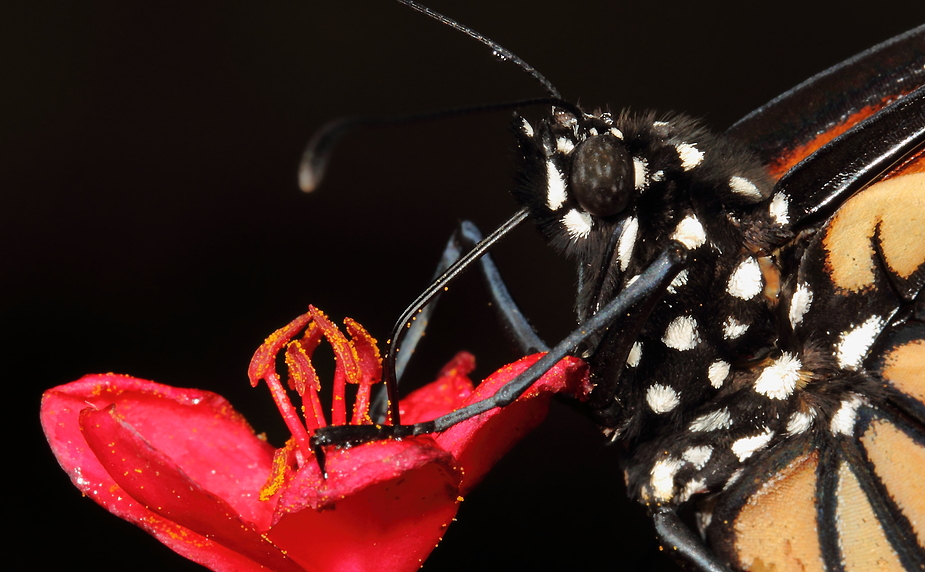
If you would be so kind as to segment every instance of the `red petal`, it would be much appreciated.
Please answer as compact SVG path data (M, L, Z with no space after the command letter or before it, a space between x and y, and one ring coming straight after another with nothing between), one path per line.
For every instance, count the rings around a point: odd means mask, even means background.
M383 441L331 452L327 460L328 479L324 480L306 464L288 485L280 500L280 519L267 536L291 557L304 566L332 572L414 572L441 539L457 510L460 498L457 492L461 474L453 465L453 458L426 436L398 441ZM318 531L320 538L314 542L306 541L306 531ZM318 512L307 505L323 509Z
M587 364L577 358L564 358L539 379L514 403L502 409L496 408L461 423L438 435L436 439L440 446L452 453L464 470L464 479L460 487L460 494L466 495L481 479L490 468L525 435L539 424L546 416L552 394L562 392L584 399L590 392ZM497 390L541 358L544 354L535 354L503 367L481 383L464 405L478 401L494 394Z
M475 358L469 352L459 352L440 372L437 380L412 392L400 402L400 412L402 424L411 424L434 419L450 412L464 405L473 392L473 384L467 375L475 369Z
M259 491L269 474L273 448L255 436L246 421L220 396L204 391L174 388L130 377L108 374L86 376L81 380L49 390L43 395L41 421L48 441L60 464L80 490L112 513L147 530L175 551L214 570L257 570L258 566L239 554L161 517L135 502L116 482L92 451L80 429L78 417L81 410L103 409L115 403L120 417L128 420L160 452L183 464L184 472L201 486L227 501L238 515L262 528L269 527L273 505L258 501Z
M242 519L234 508L224 500L204 489L196 482L188 477L172 459L153 447L130 426L119 419L115 406L111 405L106 410L86 409L80 412L80 424L89 446L118 486L142 506L171 523L187 529L216 543L231 549L257 563L277 572L302 572L304 570L261 535L255 525ZM179 537L167 545L189 542L185 537Z

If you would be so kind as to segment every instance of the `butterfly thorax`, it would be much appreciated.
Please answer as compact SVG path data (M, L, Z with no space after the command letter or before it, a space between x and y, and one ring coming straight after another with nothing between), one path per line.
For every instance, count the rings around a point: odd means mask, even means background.
M590 342L583 353L591 363L595 388L591 403L598 425L627 448L630 493L646 503L677 503L726 483L745 459L773 442L796 406L790 391L784 398L755 395L756 378L766 369L792 376L804 375L790 370L794 357L779 348L781 271L776 250L790 238L785 196L771 196L771 181L749 151L699 127L694 120L681 116L586 114L580 117L560 110L534 128L522 119L517 133L524 167L515 196L528 207L546 240L578 263L578 322L586 320L636 278L672 240L689 249L689 262L649 311L632 313ZM717 430L728 446L718 449Z

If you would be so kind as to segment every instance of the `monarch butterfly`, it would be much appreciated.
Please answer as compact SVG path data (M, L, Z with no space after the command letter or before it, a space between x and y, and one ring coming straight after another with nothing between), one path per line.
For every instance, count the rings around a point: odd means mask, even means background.
M657 57L659 56L653 56L653 59L647 61L647 65L652 66L653 70L659 63L660 59L668 59L668 57L662 58ZM726 95L733 99L739 99L738 95L734 94L724 94L715 96L715 99L725 101ZM854 51L856 51L856 48L850 47L843 47L843 51L840 57L848 56ZM892 31L894 32L886 33L880 32L880 39L884 39L897 30ZM282 311L278 311L280 316L286 316L290 313L291 307L284 312ZM752 107L765 99L754 99L751 103ZM641 55L636 55L635 50L632 57L636 59L646 57ZM262 332L265 327L261 328L252 328L252 331L257 332ZM298 136L302 136L301 130L299 130L299 133L290 137L294 140ZM304 296L300 291L299 298L299 304L303 301ZM173 555L167 555L173 565L175 563ZM671 103L671 107L678 108L682 106L679 104ZM623 96L619 95L612 95L610 99L615 99ZM628 555L624 552L620 554L621 560ZM82 367L78 371L83 371L89 369L93 369L88 367ZM587 78L583 81L592 82L595 80L592 78ZM822 64L817 64L817 69L821 69L825 66ZM575 548L570 548L569 551L572 552L576 552L579 550ZM137 328L139 331L143 329L144 325L138 325ZM403 15L401 17L402 21L407 20L407 16ZM614 59L614 55L609 54L607 59ZM723 125L723 121L722 120L715 122L719 125ZM239 401L242 402L246 402L246 398L242 397ZM655 21L655 16L652 16L648 21ZM215 288L220 290L221 286L216 283ZM833 59L827 63L833 63L837 60ZM661 104L660 107L665 108L667 104ZM525 11L528 11L533 8L525 8ZM872 39L868 42L872 44L874 40ZM391 299L388 294L384 297ZM811 70L807 70L807 73L803 75L807 75ZM249 340L247 346L252 345ZM144 539L144 543L147 543L148 539ZM467 213L463 216L472 216ZM350 65L348 62L342 65ZM465 526L465 522L461 523L461 525ZM644 17L640 20L647 20ZM228 372L232 374L235 372L234 371ZM747 109L743 109L741 111L743 112ZM153 374L151 376L159 377ZM445 163L441 163L442 166ZM422 258L426 258L424 255ZM401 302L395 302L397 304ZM619 518L623 518L621 515ZM294 306L295 302L292 303ZM696 108L696 105L693 106ZM781 86L782 88L785 86ZM617 93L615 89L615 93Z
M513 55L482 40L542 82L552 98L552 115L535 123L515 114L520 169L514 195L523 208L493 234L501 237L529 216L552 247L574 259L578 268L578 329L551 350L539 339L501 288L503 283L486 270L493 297L513 338L524 350L547 349L549 364L577 349L592 365L591 415L602 431L621 446L629 495L648 506L663 544L689 564L707 571L734 569L852 570L925 568L922 533L917 524L925 513L917 476L925 464L925 408L921 377L925 363L925 241L918 227L925 218L923 150L925 137L925 25L883 43L816 76L740 120L723 136L713 136L687 116L583 110L561 101L557 90ZM319 430L312 440L319 445L356 443L384 436L432 433L489 408L506 405L541 374L527 372L511 383L513 397L492 399L430 422L407 426L332 427ZM402 317L392 335L394 348L407 321L452 280L440 277ZM693 509L700 535L680 515Z

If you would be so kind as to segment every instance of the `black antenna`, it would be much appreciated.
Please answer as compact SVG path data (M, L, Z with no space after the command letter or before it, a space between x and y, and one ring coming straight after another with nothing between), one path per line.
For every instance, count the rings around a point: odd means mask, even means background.
M389 126L399 124L424 123L437 120L497 111L514 110L537 105L551 105L568 111L577 117L583 113L577 106L557 98L540 98L511 102L479 105L390 117L345 117L329 122L314 134L307 145L300 162L298 175L299 187L305 192L311 192L319 186L324 176L329 158L335 145L344 135L357 128Z
M561 94L543 75L515 54L480 33L412 0L397 0L401 3L480 42L493 50L494 54L503 60L512 62L539 82L551 97L561 100Z

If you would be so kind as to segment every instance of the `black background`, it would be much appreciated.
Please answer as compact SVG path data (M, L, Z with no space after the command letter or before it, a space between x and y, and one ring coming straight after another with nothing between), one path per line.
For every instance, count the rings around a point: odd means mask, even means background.
M277 445L288 437L265 388L250 389L245 376L248 360L265 336L313 303L338 320L349 314L384 341L393 320L427 282L446 238L459 220L469 218L488 231L513 212L507 113L355 133L340 144L324 187L308 197L295 188L296 165L307 137L327 120L349 114L386 115L543 96L534 81L472 41L387 0L376 2L159 2L7 3L0 13L0 265L0 302L6 421L6 519L23 537L7 538L8 560L26 561L18 569L199 570L132 526L113 517L74 490L43 441L37 415L41 391L91 372L116 371L179 386L194 386L223 394ZM431 6L485 33L541 70L569 99L585 105L685 111L719 129L801 80L911 26L902 4L879 3L872 12L765 3L720 5L591 1L562 3L523 0L518 2L430 2ZM672 569L658 554L642 510L624 499L621 473L589 423L560 405L547 423L509 456L468 499L424 570L516 569ZM498 334L478 280L467 276L443 302L407 379L426 380L460 348L477 353L480 377L514 357ZM554 342L571 328L572 269L547 251L532 229L522 229L499 248L496 256L515 294L546 339Z

